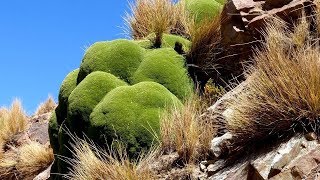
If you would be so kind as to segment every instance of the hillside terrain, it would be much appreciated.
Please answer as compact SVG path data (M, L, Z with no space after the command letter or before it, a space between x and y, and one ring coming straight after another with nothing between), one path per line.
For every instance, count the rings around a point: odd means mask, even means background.
M86 49L83 59L79 61L79 67L68 74L62 82L57 104L50 96L30 118L26 115L18 100L14 101L11 107L0 108L0 179L73 179L77 180L110 179L131 180L174 179L209 179L213 180L228 179L280 180L285 179L320 179L320 145L319 141L320 105L320 8L320 1L316 0L257 1L249 0L181 0L177 2L169 0L137 0L129 6L131 10L125 18L130 38L96 42Z

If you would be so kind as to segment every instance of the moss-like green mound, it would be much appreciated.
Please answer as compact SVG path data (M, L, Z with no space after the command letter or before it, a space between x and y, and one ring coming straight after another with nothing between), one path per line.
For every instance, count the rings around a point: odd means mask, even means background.
M167 48L172 47L170 48L174 48L176 43L178 42L179 43L182 45L182 48L184 52L188 52L190 48L191 44L192 43L188 40L180 36L169 34L163 34L162 41L162 47Z
M222 3L224 3L223 0L217 0L219 1L211 0L186 0L186 7L192 16L195 16L196 20L196 22L201 22L201 21L206 19L209 20L219 14L223 6Z
M224 5L226 1L227 0L214 0L217 2L221 4L222 5Z
M151 49L153 45L151 41L148 39L144 39L140 40L134 40L133 42L137 44L141 47L147 49Z
M57 154L58 153L59 145L58 138L59 126L57 122L57 120L56 113L53 113L49 121L48 131L50 142L50 144L53 150L54 154Z
M79 69L76 69L68 74L65 79L64 79L60 88L58 99L59 100L59 104L55 111L56 111L56 115L57 121L59 125L64 121L67 116L67 110L68 98L72 91L76 88L77 84L77 79L79 71Z
M191 46L191 42L189 40L177 35L168 34L164 33L163 35L162 33L162 38L161 47L164 48L172 48L174 49L177 42L181 44L182 45L182 49L184 52L188 52ZM149 40L141 40L135 42L148 49L154 48L152 42L154 42L156 37L155 33L152 33L146 37Z
M117 87L128 85L124 82L113 75L109 73L99 71L95 71L87 76L72 92L69 98L67 122L68 127L74 132L81 134L82 131L85 131L86 127L88 127L89 117L91 113L94 108L103 98L108 92Z
M173 49L169 48L160 48L147 52L143 61L135 73L133 78L133 82L137 83L145 81L151 81L156 82L164 86L171 92L176 95L180 99L184 99L189 96L192 91L192 84L186 70L184 60L182 56L176 53Z
M70 137L67 131L68 130L65 122L64 120L60 126L58 133L58 141L60 145L59 148L59 156L66 157L72 157L72 154L70 144ZM55 165L59 168L57 168L59 173L61 173L66 174L68 171L69 164L64 160L60 158L58 158L56 163Z
M145 50L136 43L132 41L128 40L121 39L107 42L98 42L91 46L87 51L83 59L80 69L78 77L78 83L80 83L86 76L92 72L97 71L102 71L110 73L119 78L130 83L131 77L138 67L143 58L144 52Z
M95 108L90 116L90 120L89 137L97 141L101 144L105 143L105 138L110 145L114 139L118 139L127 144L130 157L133 156L137 153L150 147L154 141L154 137L152 132L159 133L159 122L160 116L166 107L179 106L182 104L173 94L160 84L152 82L142 82L132 86L125 86L119 87L109 92L99 104Z

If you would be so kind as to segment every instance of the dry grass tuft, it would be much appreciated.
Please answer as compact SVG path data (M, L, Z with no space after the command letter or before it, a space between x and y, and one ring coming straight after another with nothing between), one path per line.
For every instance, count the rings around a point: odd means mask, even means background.
M293 32L289 31L281 20L275 20L269 23L265 32L266 40L265 47L256 53L255 58L255 65L248 69L248 88L239 95L235 101L231 103L231 109L233 109L233 114L227 122L227 127L235 136L235 144L245 145L247 143L261 141L269 137L280 136L287 132L294 132L295 130L302 129L308 131L319 131L320 103L320 46L317 44L311 44L312 40L309 34L309 24L303 16Z
M0 179L32 179L41 172L50 166L54 159L53 153L51 148L46 147L36 142L31 142L18 148L14 148L12 152L6 153L0 161Z
M5 108L1 108L0 113L0 140L1 150L3 150L3 145L4 145L9 141L10 141L13 136L19 133L24 131L27 127L27 117L23 109L19 100L15 100L12 104L10 109Z
M160 128L160 135L159 139L161 148L165 153L169 153L174 151L178 152L181 159L185 164L191 164L196 162L208 156L210 147L209 145L214 135L215 129L200 118L204 108L203 102L194 95L194 97L192 97L187 101L182 109L177 108L165 114L162 118Z
M221 39L220 26L221 16L218 15L212 19L208 20L204 20L200 23L196 24L194 20L190 22L189 27L190 25L191 43L192 41L191 49L189 53L189 55L192 60L195 64L203 66L202 68L213 68L214 63L212 63L212 60L215 59L216 54L217 56L217 51L219 48L220 43Z
M203 87L213 72L214 73L218 73L218 62L217 62L219 55L221 52L221 39L220 26L221 16L216 16L215 18L208 20L204 20L200 23L195 23L196 20L190 21L189 25L191 41L191 47L189 52L188 52L186 57L189 68L189 72L194 81L195 82L199 81L201 87Z
M134 180L138 180L142 179L147 180L155 179L154 174L149 170L148 166L151 162L149 161L152 159L154 152L145 156L147 158L142 158L134 162L129 159L125 151L125 146L117 145L107 151L102 150L94 145L90 142L85 141L75 137L73 146L74 154L75 159L71 160L69 163L71 164L72 168L70 172L66 177L67 179L78 180L97 179L101 179Z
M150 34L155 32L157 39L161 41L161 37L163 33L170 33L184 36L188 36L188 28L187 24L189 19L187 13L185 9L185 3L181 3L175 4L173 0L137 0L135 4L130 4L131 14L127 13L125 20L129 29L131 36L135 39L142 39L148 36Z
M57 105L52 97L53 96L49 96L47 100L39 105L35 113L35 115L39 115L47 113L53 111L56 107Z

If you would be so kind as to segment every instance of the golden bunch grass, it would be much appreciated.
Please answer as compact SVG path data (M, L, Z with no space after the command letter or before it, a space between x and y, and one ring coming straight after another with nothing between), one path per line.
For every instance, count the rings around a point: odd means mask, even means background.
M129 29L131 36L135 39L142 39L148 36L150 34L155 32L157 39L161 39L162 33L170 33L179 35L186 36L188 31L186 23L188 23L188 18L187 14L185 10L185 3L176 4L171 0L137 0L135 4L130 4L131 14L127 13L125 20Z
M293 132L299 128L312 131L318 131L320 112L320 47L318 43L312 44L312 39L309 34L309 24L304 15L293 31L289 30L281 20L276 19L269 22L265 34L266 43L262 49L256 52L254 60L255 65L248 69L248 88L239 95L235 101L230 103L230 109L232 109L232 115L227 121L227 127L235 137L235 143L244 145L247 143L261 141L269 137L285 134L287 132Z
M35 115L39 115L47 113L53 111L56 107L57 105L52 97L53 96L49 96L47 100L39 105L35 113Z
M106 151L99 148L95 146L92 142L88 142L84 140L77 138L73 138L75 142L72 144L75 159L69 161L72 167L71 171L65 176L67 179L78 180L99 179L114 180L112 179L123 180L148 180L155 179L154 174L150 170L148 166L151 164L151 160L156 151L152 151L143 158L135 161L131 161L128 157L125 151L125 147L119 144L110 149Z
M191 63L197 66L201 69L210 70L215 70L217 65L216 59L220 49L221 34L220 29L220 25L221 17L222 16L218 15L212 19L204 20L199 23L195 23L194 17L189 23L189 28L191 40L191 46L190 50L187 55L188 63Z
M4 144L5 145L7 141L10 141L13 136L19 133L24 131L27 127L28 123L27 121L27 117L23 109L19 100L14 100L10 108L10 109L5 108L1 108L0 113L0 138L1 152Z
M13 151L8 153L4 154L3 158L0 159L0 179L32 179L41 172L50 166L54 159L53 153L52 149L48 147L44 147L44 146L36 142L32 142L23 145L17 148L13 148Z
M195 96L189 99L182 108L176 108L163 115L160 126L160 135L159 139L160 143L160 149L166 153L174 152L178 152L181 159L185 164L191 164L196 162L206 157L209 155L210 143L214 135L215 128L209 124L205 123L200 117L205 106L201 104L204 102Z

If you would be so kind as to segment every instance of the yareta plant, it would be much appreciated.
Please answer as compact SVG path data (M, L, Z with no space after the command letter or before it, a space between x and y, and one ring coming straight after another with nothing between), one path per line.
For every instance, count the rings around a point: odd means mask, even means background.
M56 160L53 166L53 173L66 173L68 169L68 164L63 160L59 160L58 156L68 157L72 156L70 143L71 139L68 133L75 134L80 137L87 136L102 147L110 146L115 141L120 142L126 145L128 153L131 158L135 158L142 151L147 151L153 144L157 143L155 138L159 132L159 123L161 114L165 113L168 108L180 107L182 103L193 91L193 85L187 73L185 61L183 55L177 53L174 49L176 43L181 43L186 52L190 46L190 42L182 37L167 34L163 38L161 48L153 49L151 39L138 41L121 39L112 41L97 42L87 49L79 69L73 71L66 77L61 86L59 96L59 105L50 121L49 126L50 141L56 155Z

